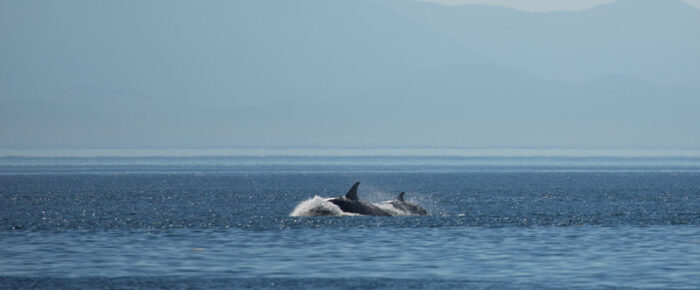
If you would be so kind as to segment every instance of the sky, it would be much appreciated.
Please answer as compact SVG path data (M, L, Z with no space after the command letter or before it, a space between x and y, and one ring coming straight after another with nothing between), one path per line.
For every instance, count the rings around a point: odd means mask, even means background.
M578 11L591 8L602 4L614 2L617 0L423 0L421 1L439 3L445 5L483 4L490 5L497 5L532 12L568 11ZM700 8L700 0L683 0L687 3L696 7Z
M456 7L407 0L375 1L284 0L248 1L211 0L203 2L179 0L125 1L74 0L0 1L0 148L207 148L248 147L415 147L700 148L700 78L700 10L674 0L624 0L572 13L533 13L478 5ZM519 1L522 10L541 10L545 2ZM581 8L580 2L559 0L556 10Z

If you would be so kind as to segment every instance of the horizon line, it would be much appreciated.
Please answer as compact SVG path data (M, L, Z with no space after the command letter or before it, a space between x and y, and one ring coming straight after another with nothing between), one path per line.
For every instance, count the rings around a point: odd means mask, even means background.
M349 148L329 147L325 148L291 147L264 148L258 147L229 147L225 148L194 148L186 149L182 148L138 149L134 148L110 149L6 149L0 148L0 158L4 159L21 158L108 158L112 157L141 158L154 157L158 158L219 157L621 157L625 158L644 157L685 157L700 158L700 148L584 148L531 148L458 147L354 147Z

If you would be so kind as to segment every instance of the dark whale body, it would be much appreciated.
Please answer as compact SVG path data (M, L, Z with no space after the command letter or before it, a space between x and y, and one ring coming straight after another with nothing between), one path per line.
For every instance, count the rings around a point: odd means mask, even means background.
M409 215L426 215L429 213L425 209L414 203L407 201L405 201L404 196L405 192L401 192L395 200L392 200L385 202L391 204L395 208Z
M360 200L358 196L357 191L360 182L356 182L352 187L346 195L344 196L328 199L328 201L336 205L343 211L349 213L354 213L363 215L374 216L392 216L391 213L377 206L365 201Z

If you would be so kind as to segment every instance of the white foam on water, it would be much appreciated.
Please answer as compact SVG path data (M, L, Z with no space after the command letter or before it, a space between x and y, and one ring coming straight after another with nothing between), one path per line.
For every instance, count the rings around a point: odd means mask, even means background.
M351 213L342 211L337 205L329 201L329 198L323 198L315 195L314 197L301 202L300 202L290 214L291 217L308 217L331 216L362 216L361 214ZM411 214L395 207L390 202L383 202L381 203L371 203L374 205L388 212L393 216L410 216Z
M374 205L388 212L393 216L408 216L412 215L402 210L397 208L392 204L388 201L380 203L374 203Z
M337 216L364 216L361 214L345 212L339 207L330 201L333 198L326 198L315 195L314 197L303 201L298 204L290 214L291 217L314 217ZM381 202L372 202L366 201L386 212L392 216L414 216L419 214L414 214L391 203L394 199ZM370 191L370 196L375 200L381 198L385 198L394 194L387 194L381 191Z
M336 205L331 202L326 198L323 198L316 195L312 198L301 202L297 205L290 215L292 217L303 217L326 216L361 216L358 214L352 213L348 213L343 211Z

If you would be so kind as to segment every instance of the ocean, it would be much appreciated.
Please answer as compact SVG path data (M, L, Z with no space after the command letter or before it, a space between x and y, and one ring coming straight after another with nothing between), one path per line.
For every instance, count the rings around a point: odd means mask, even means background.
M700 289L700 150L468 149L414 148L362 149L241 149L173 150L0 150L0 289L119 288L225 288L326 289L330 288L427 289L657 288ZM431 215L384 217L356 216L302 217L292 215L297 206L315 197L341 197L359 180L359 198L376 203L393 199L403 190L407 199L425 208Z

